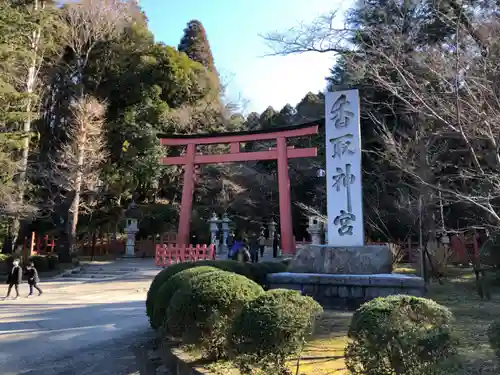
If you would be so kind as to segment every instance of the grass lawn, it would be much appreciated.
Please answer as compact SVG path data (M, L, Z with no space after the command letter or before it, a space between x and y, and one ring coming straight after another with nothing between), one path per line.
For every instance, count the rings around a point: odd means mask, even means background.
M458 375L492 375L500 373L500 367L496 366L494 353L489 346L486 331L489 324L495 319L500 319L500 288L493 290L493 297L491 301L483 301L478 297L475 287L474 276L471 269L450 268L448 277L444 281L444 286L434 283L430 284L427 297L451 309L455 316L456 321L454 327L460 342L460 356L465 362L463 370ZM332 311L325 311L318 325L314 337L306 347L301 360L299 374L330 375L342 375L346 374L343 357L343 352L347 339L345 335L349 322L350 314ZM413 269L407 267L396 270L396 272L407 273L413 273Z
M474 276L471 269L449 268L449 274L444 280L444 286L434 282L429 285L427 297L451 309L455 316L455 331L459 338L460 345L459 349L461 358L464 362L464 368L458 373L452 375L495 375L500 373L500 367L496 366L494 353L489 346L486 331L489 324L495 319L500 319L500 287L492 290L492 301L482 301L477 294L475 287ZM325 311L318 323L313 337L306 346L301 356L298 374L311 375L343 375L348 374L344 365L343 352L347 340L346 335L351 313L335 311ZM228 369L231 365L226 362L201 366L215 374L231 375L237 373ZM412 273L415 271L409 267L402 267L395 271L403 273ZM291 372L296 373L297 359L290 361ZM194 358L194 363L199 362Z

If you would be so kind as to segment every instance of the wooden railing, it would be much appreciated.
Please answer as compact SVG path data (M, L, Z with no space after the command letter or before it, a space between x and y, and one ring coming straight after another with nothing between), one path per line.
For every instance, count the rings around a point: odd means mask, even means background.
M165 267L169 265L178 263L195 262L201 260L206 260L215 259L215 250L214 245L195 245L197 246L190 245L188 246L184 245L178 246L174 244L169 245L156 245L155 264L160 267Z

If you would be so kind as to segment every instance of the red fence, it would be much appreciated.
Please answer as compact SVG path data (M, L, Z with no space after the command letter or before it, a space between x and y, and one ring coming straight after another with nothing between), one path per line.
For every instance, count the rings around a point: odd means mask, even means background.
M156 248L155 262L157 266L165 267L172 264L190 262L194 262L200 260L204 260L215 259L215 250L214 245L179 246L175 245L157 245Z

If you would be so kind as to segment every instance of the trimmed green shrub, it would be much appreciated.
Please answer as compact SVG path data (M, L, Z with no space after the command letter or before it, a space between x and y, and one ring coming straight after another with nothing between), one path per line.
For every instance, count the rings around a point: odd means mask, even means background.
M181 271L169 278L168 281L163 284L157 293L154 305L154 311L151 320L151 326L156 329L160 327L164 322L166 311L170 303L171 299L177 290L183 286L192 278L208 272L218 271L218 268L207 266L202 266L198 267L195 267Z
M43 272L49 270L49 262L47 257L42 255L34 255L29 258L29 261L33 262L35 267L36 268L38 272Z
M298 291L282 289L273 289L258 297L246 305L235 319L232 325L230 338L231 342L232 354L242 373L251 374L254 366L260 366L265 373L286 374L286 361L290 356L298 354L307 339L312 333L316 319L323 311L322 307L310 297L302 296Z
M498 232L490 235L486 242L483 245L479 251L479 260L482 265L486 265L492 267L500 268L500 232Z
M348 332L349 342L345 351L345 361L347 369L354 375L414 375L455 373L445 368L453 361L455 350L450 325L454 317L449 309L436 303L432 300L402 295L396 295L383 298L377 298L361 306L354 314L351 320Z
M500 320L498 320L493 322L489 325L487 332L490 345L495 354L500 361Z
M281 262L264 262L255 264L238 262L233 260L208 260L195 262L174 264L169 266L163 270L156 276L151 284L147 294L146 305L146 313L149 318L151 326L155 328L152 321L154 313L154 306L157 294L164 283L177 273L189 268L204 266L211 266L221 270L231 272L248 277L263 286L267 285L267 274L286 271L286 267L283 266Z
M21 266L23 263L22 257L17 255L18 254L0 254L1 258L0 257L0 262L6 263L5 264L5 266L9 271L12 267L14 259L19 259Z
M153 316L154 310L154 306L156 295L159 290L164 283L171 277L177 273L190 268L196 267L200 264L194 263L177 263L179 264L174 264L167 267L158 273L153 280L148 291L146 301L146 313L150 320L150 324Z
M57 269L57 268L59 264L59 258L57 254L51 254L47 256L48 265L48 269L51 270Z
M199 265L212 266L224 271L233 272L237 274L245 276L252 279L252 274L250 264L248 264L233 260L209 260L207 261L203 261L199 262L198 261Z
M197 345L207 357L217 359L226 356L228 334L233 319L245 304L263 293L263 289L253 281L241 275L224 271L216 271L202 274L195 278L191 278L189 282L174 294L167 309L166 320L168 331L175 336L182 337L184 343Z
M281 260L281 263L285 265L287 268L291 262L292 259L283 259L285 260Z
M262 263L249 264L251 275L252 280L258 283L265 288L267 287L267 275L273 273L286 272L287 266L280 262L260 262Z

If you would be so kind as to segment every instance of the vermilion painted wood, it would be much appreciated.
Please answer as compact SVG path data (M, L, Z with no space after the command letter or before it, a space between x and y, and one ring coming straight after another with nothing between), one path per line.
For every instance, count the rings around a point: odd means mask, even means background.
M194 190L194 165L196 146L195 144L188 144L186 155L184 156L185 160L182 164L184 164L184 182L183 187L178 232L178 241L182 244L189 244L190 221L192 206L192 202Z
M155 263L157 266L164 267L175 263L194 262L200 260L206 260L215 259L215 250L214 245L202 245L204 246L196 245L195 248L192 244L188 246L172 244L170 245L157 245L155 252Z
M280 224L282 249L287 249L287 252L291 252L295 249L293 235L292 217L290 191L290 183L288 169L288 155L292 154L295 151L303 151L301 150L287 150L286 138L280 136L277 140L277 168L278 174L279 196ZM313 149L316 155L317 149Z
M276 139L279 137L291 138L292 137L299 137L309 135L314 135L318 133L318 125L314 125L310 127L298 129L277 131L268 133L254 134L234 135L228 134L228 135L212 137L208 136L204 138L164 138L160 139L161 145L174 146L181 146L189 144L203 145L212 144L219 144L236 143Z
M273 149L266 151L244 152L239 152L227 154L207 155L194 155L194 164L209 164L235 162L249 161L276 160L278 157L278 153L277 149ZM311 157L317 157L317 148L310 148L294 149L288 148L287 155L288 159ZM187 153L185 156L175 157L166 157L161 159L161 163L164 165L186 165L188 161Z

